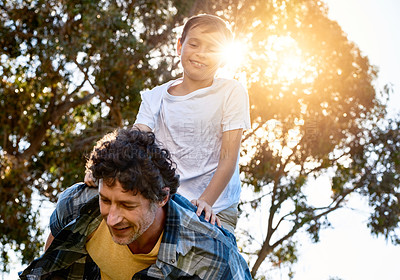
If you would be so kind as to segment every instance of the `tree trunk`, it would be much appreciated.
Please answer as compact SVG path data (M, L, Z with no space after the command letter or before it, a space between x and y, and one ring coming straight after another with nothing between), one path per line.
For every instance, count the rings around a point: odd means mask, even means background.
M254 278L259 268L267 256L271 253L273 248L270 246L268 241L266 240L265 240L261 249L258 254L258 257L255 263L252 268L251 273L252 277Z

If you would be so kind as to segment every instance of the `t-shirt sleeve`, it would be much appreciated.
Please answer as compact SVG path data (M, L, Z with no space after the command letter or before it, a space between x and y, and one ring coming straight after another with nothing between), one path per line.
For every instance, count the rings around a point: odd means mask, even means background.
M245 88L239 82L235 82L233 88L227 93L226 98L224 104L224 113L222 121L222 126L223 132L231 130L239 129L243 129L245 130L251 127L250 119L249 106L249 100L247 92Z
M166 84L156 87L151 90L145 92L141 94L142 101L134 124L143 124L147 126L153 130L155 126L158 116L160 110L163 92L165 90Z
M153 130L155 126L155 117L151 109L152 109L150 101L150 98L149 93L147 93L142 94L142 101L140 105L138 113L136 117L135 124L142 124L146 125L151 129Z

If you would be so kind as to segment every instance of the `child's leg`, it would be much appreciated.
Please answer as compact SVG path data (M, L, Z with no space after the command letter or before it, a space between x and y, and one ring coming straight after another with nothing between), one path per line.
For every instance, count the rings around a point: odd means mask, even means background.
M228 230L232 233L234 234L238 218L238 204L236 203L218 213L217 216L220 220L223 227Z

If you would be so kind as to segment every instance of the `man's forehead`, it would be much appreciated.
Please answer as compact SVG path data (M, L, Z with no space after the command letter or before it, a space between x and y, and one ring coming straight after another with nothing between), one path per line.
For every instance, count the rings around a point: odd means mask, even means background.
M144 199L144 198L139 191L127 190L124 189L121 183L117 180L114 181L104 180L101 179L99 182L99 194L104 197L107 197L111 195L118 195L122 197L126 200L134 201L136 200L140 200Z

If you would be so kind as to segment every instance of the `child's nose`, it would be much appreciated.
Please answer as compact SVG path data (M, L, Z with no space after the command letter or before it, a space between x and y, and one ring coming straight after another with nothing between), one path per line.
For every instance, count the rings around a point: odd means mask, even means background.
M201 48L198 52L197 54L201 57L205 57L209 55L209 50L206 48Z

